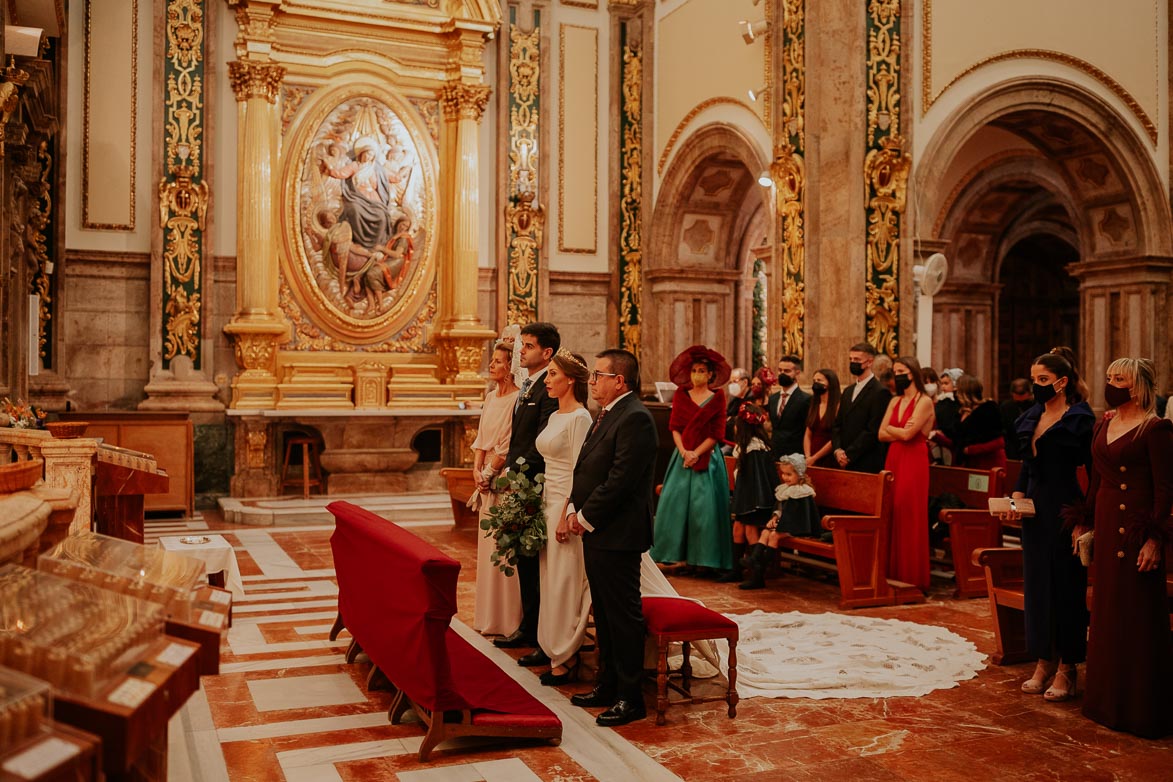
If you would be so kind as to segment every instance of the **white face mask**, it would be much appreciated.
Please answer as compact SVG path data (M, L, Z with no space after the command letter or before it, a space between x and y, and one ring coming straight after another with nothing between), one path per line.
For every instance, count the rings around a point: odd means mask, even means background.
M938 388L938 384L934 383L925 384L925 391L928 396L936 396Z
M740 384L736 383L730 383L728 386L728 394L732 397L740 397L742 392L742 388Z

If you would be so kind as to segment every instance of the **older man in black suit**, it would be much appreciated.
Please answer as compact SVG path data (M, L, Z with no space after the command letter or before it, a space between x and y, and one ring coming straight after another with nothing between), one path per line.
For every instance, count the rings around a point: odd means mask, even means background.
M832 449L840 469L877 473L883 469L884 451L877 435L892 394L871 373L872 364L876 356L876 350L865 341L852 346L849 352L850 372L858 380L843 391L838 412L832 430Z
M772 447L775 458L795 453L803 453L803 444L807 417L812 399L811 395L802 390L798 385L802 370L802 360L796 356L786 355L779 360L777 381L780 389L768 398L768 411L772 427Z
M610 707L597 717L597 725L615 727L647 716L641 690L645 628L640 589L641 556L652 544L654 469L659 442L653 418L634 392L639 388L639 371L637 358L626 350L606 350L598 355L590 382L590 393L602 410L583 446L575 468L573 487L567 514L572 532L582 535L586 573L591 592L600 657L600 671L594 690L571 697L573 705Z
M551 415L558 407L558 401L548 396L544 378L549 363L560 346L560 336L556 327L551 323L538 322L525 325L521 330L520 365L528 370L529 375L522 383L515 406L506 469L516 469L517 460L522 457L528 466L526 474L530 479L545 470L545 463L536 446L536 438L545 427ZM539 561L537 557L519 557L517 568L522 605L522 621L517 631L493 643L502 648L533 647L534 651L520 658L518 663L524 666L545 665L549 660L537 645L537 628L540 605Z

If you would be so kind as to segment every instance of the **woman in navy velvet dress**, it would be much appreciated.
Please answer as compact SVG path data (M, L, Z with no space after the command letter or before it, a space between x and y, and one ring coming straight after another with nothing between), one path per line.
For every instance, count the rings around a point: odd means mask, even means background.
M1082 713L1105 726L1156 739L1173 732L1173 639L1170 631L1163 550L1173 535L1173 422L1155 417L1155 371L1151 360L1126 358L1118 360L1108 367L1105 401L1118 412L1109 422L1098 426L1092 443L1093 469L1089 483L1088 504L1094 509L1095 553L1092 569L1095 581L1087 666L1087 686Z
M1064 701L1077 694L1076 665L1086 660L1088 615L1086 604L1087 573L1073 549L1074 533L1064 521L1064 509L1082 505L1084 497L1077 474L1078 466L1090 466L1090 449L1095 417L1086 400L1087 388L1080 380L1070 348L1058 348L1037 358L1030 369L1036 403L1018 419L1016 430L1024 453L1023 465L1013 497L1033 499L1036 516L1022 519L1022 535L1026 637L1028 651L1038 660L1034 674L1020 687L1025 694L1043 694L1047 701ZM1002 516L1006 521L1022 518L1014 512Z

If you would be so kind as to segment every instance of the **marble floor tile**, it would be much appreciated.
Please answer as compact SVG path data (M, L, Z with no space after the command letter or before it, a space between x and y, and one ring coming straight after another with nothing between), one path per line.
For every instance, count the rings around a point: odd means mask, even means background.
M248 681L247 685L257 709L260 712L306 708L320 706L366 702L366 696L355 684L352 678L345 674L325 674L255 680Z

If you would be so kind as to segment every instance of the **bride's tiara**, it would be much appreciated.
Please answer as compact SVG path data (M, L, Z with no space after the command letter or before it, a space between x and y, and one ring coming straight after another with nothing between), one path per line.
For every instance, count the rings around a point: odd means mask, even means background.
M559 347L555 355L573 363L579 366L584 370L588 370L585 362L577 357L564 347Z

